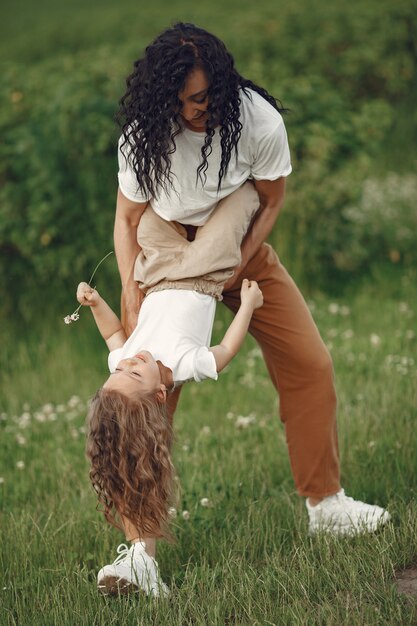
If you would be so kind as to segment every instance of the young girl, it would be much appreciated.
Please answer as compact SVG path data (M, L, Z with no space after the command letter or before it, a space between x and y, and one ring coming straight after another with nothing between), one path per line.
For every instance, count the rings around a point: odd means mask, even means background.
M241 305L220 345L209 347L215 311L216 299L220 299L223 285L239 262L241 241L260 202L252 184L247 183L218 205L204 226L199 228L192 243L186 239L186 231L178 224L165 222L148 207L141 218L138 229L138 241L141 247L134 274L146 295L140 311L136 328L128 340L119 319L97 292L85 283L80 283L77 292L77 301L90 307L98 327L110 351L109 362L110 375L91 401L87 450L91 463L90 477L108 521L123 530L133 547L119 546L119 556L114 563L101 569L98 575L98 588L105 593L118 594L140 589L154 596L167 595L167 588L160 580L155 555L155 537L170 537L168 529L168 513L172 488L173 470L170 455L172 433L166 410L167 394L176 386L190 380L217 379L217 375L237 353L245 337L253 311L263 304L262 294L256 282L245 279L241 289ZM116 523L115 514L121 518L121 524Z

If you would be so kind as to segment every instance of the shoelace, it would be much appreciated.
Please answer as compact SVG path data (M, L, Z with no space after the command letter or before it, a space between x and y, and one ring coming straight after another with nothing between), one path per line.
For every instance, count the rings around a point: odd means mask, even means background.
M113 563L115 565L119 563L125 559L128 555L129 552L131 548L130 548L125 544L120 544L117 549L118 557L117 556Z

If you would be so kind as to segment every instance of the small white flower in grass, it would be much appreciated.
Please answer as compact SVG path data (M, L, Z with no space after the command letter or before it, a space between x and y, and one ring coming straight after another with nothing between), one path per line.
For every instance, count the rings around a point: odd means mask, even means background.
M328 312L333 315L335 315L339 313L339 305L336 303L330 303L328 307Z
M406 329L405 335L406 339L411 340L415 338L415 336L416 336L414 331L410 329L408 329L407 331Z
M169 516L173 518L175 518L177 516L177 512L176 508L172 507L170 507L168 511Z
M211 504L210 500L207 498L205 497L200 500L200 504L202 507L206 507L206 508L210 506Z
M187 444L183 444L182 449L183 451L187 452L189 449L189 445Z
M66 410L66 406L62 404L60 404L56 406L56 411L59 413L61 413L65 411Z
M368 448L370 448L370 449L374 448L376 444L375 441L370 441L368 444Z
M226 415L226 417L229 421L230 420L234 419L235 416L234 413L229 411Z
M19 446L20 445L25 445L26 443L26 438L22 435L19 432L16 436L16 440Z
M348 306L344 305L343 304L340 308L340 314L343 316L348 316L350 313L350 308Z
M409 307L407 303L405 302L400 302L398 306L400 312L402 313L406 313L409 311Z
M185 510L183 511L182 512L182 516L184 520L188 520L190 519L190 515L189 511Z
M4 477L0 477L0 484L4 484L5 480Z
M7 419L7 413L3 412L0 415L0 420L2 421L6 421Z
M53 412L54 410L54 405L51 403L45 403L47 404L43 405L42 409L41 409L44 414L49 414Z
M71 317L72 316L68 315L63 318L64 319L64 323L68 325L72 323Z
M373 345L375 347L379 346L381 342L381 338L377 335L373 333L370 335L370 339L371 345Z
M256 417L252 414L248 416L238 416L235 422L235 427L239 429L245 429L249 427L252 424L256 422Z
M204 435L209 435L211 432L211 430L209 426L204 426L201 430L201 434Z
M341 336L342 338L346 340L350 339L354 336L354 332L352 329L348 329L342 333Z
M81 398L78 397L80 396L74 395L69 399L68 403L68 407L73 408L74 408L81 402Z
M25 468L25 464L24 461L21 460L16 463L16 468L20 470L24 469Z
M86 434L86 426L80 426L82 427L78 427L80 428L78 429L81 434Z
M70 432L71 432L71 437L74 439L78 439L79 437L79 433L77 429L73 428Z
M44 413L40 412L35 412L34 416L35 420L39 422L43 422L47 421L47 417Z

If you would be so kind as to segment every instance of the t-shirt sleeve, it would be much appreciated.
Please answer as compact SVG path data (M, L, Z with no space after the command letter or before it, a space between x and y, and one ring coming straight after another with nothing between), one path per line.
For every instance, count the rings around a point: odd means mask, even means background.
M108 365L110 373L114 373L115 370L121 358L122 349L118 348L110 352L108 356Z
M203 346L196 350L194 361L194 372L193 377L196 382L200 382L205 379L210 378L216 380L218 379L218 374L216 368L216 364L214 356L207 347Z
M119 167L118 176L119 187L125 197L134 202L141 203L147 202L150 198L150 195L146 195L139 189L135 173L131 163L131 147L126 142L123 146L124 140L123 134L118 141L118 163Z
M292 171L289 147L285 126L281 118L279 121L275 122L273 127L268 129L261 129L256 139L257 148L254 155L254 161L251 168L252 177L256 180L275 180L283 176L288 176Z

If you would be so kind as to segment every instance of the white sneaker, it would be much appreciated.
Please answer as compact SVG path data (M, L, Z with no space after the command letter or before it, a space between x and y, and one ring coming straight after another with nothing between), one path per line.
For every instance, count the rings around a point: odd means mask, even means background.
M372 532L390 520L390 515L386 510L376 505L370 505L346 496L344 490L342 489L334 495L324 498L320 503L315 506L310 505L306 498L306 504L309 516L309 535L319 532L323 532L335 535L351 535Z
M98 589L104 594L109 595L124 595L134 592L143 592L154 597L165 597L169 595L168 587L161 581L157 562L146 553L144 543L138 542L133 544L130 548L124 544L119 545L117 549L118 556L112 564L104 566L99 572L97 578Z

